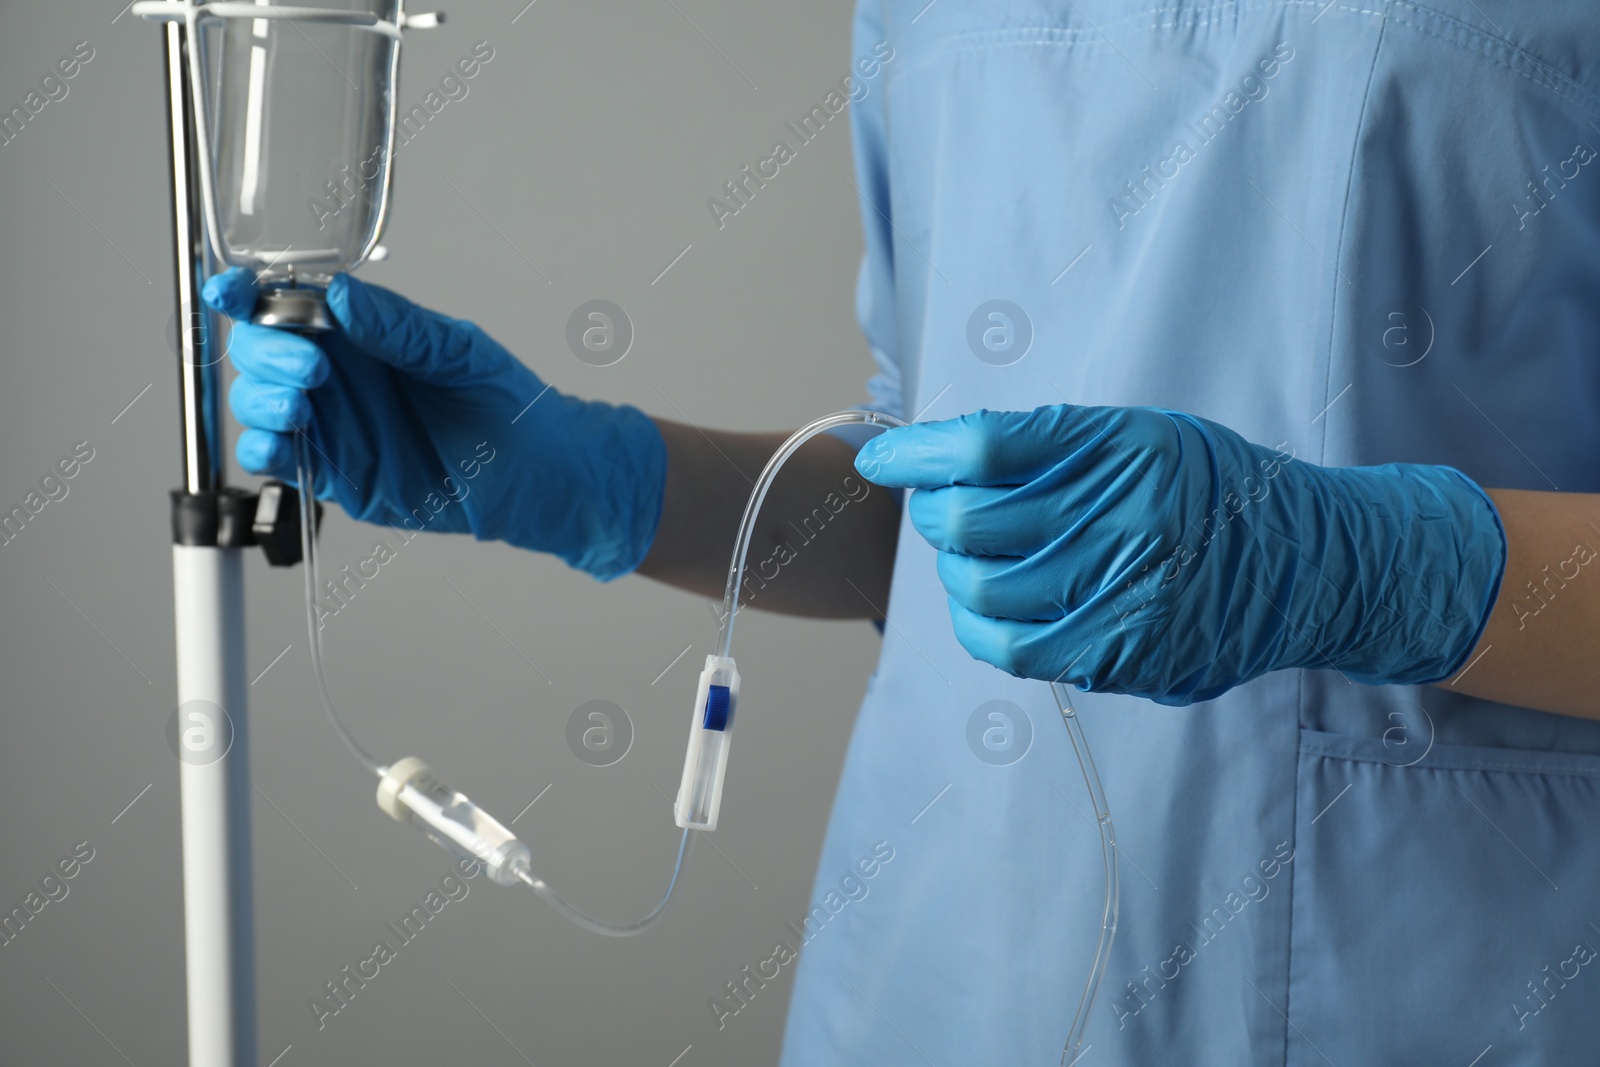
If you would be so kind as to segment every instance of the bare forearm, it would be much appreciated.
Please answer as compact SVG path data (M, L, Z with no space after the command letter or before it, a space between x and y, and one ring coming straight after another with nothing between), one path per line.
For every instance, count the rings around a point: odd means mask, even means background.
M885 608L900 513L888 491L866 482L853 468L854 450L831 435L822 435L803 446L783 468L766 499L749 551L741 600L750 607L806 616L845 618L878 618ZM722 596L737 527L757 475L787 434L751 434L706 430L657 419L668 450L668 471L662 516L652 548L639 570L640 574L715 600Z
M1600 718L1600 495L1510 490L1488 490L1505 526L1508 546L1507 566L1499 595L1485 633L1460 674L1442 686L1476 696L1584 718Z

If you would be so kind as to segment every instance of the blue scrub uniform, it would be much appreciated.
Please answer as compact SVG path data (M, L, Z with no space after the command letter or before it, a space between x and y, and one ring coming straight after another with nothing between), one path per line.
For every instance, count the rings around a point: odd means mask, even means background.
M1433 5L1286 0L1155 4L866 0L857 16L855 55L888 60L852 113L867 249L857 300L878 368L872 403L910 418L1055 404L1155 405L1192 412L1316 464L1449 463L1487 487L1600 492L1600 8L1591 1L1441 0ZM1123 848L1121 929L1087 1036L1087 1064L1495 1065L1600 1061L1600 724L1487 702L1439 687L1364 687L1329 671L1280 671L1188 709L1099 694L1078 697ZM1093 950L1102 892L1100 854L1077 766L1045 683L1016 680L967 656L953 637L931 549L903 523L881 659L859 716L822 855L786 1033L784 1064L1056 1064ZM1538 630L1541 607L1573 584L1600 582L1600 528L1573 529L1573 552L1539 573L1506 576L1526 630Z

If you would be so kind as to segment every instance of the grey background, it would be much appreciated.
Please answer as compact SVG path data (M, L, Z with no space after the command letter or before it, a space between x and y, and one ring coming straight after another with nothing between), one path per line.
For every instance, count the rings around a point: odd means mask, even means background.
M81 840L96 856L0 956L0 1061L10 1064L180 1063L185 1052L177 766L163 735L175 699L167 490L178 482L174 359L164 335L172 312L159 33L108 2L0 5L0 107L10 109L80 40L95 57L0 155L0 503L8 510L80 439L96 456L1 554L0 900L9 908ZM784 428L858 401L870 366L850 310L860 233L844 122L834 124L719 233L704 202L847 72L849 3L537 2L512 23L524 1L455 2L443 29L407 35L400 98L410 106L480 39L496 56L399 157L388 261L363 267L363 276L481 324L561 389L723 428ZM783 923L802 914L847 735L879 642L868 623L817 623L750 613L739 637L745 692L722 829L698 851L678 910L655 932L619 943L577 931L526 891L475 881L321 1033L306 1003L447 872L448 856L376 810L372 780L342 752L314 704L297 571L271 571L253 554L247 568L250 677L290 650L251 686L261 1064L341 1063L638 1064L687 1067L774 1061L793 968L718 1033L706 1001L784 935ZM716 629L707 603L634 577L604 587L552 560L455 536L413 541L326 630L333 690L360 734L383 759L416 754L505 821L550 787L517 825L547 880L605 917L642 915L665 885L677 837L664 796L675 791L695 675ZM563 330L572 308L599 297L624 306L637 330L631 353L613 368L587 367L566 349ZM618 765L597 769L575 759L564 742L567 715L591 698L616 701L635 722L634 748ZM378 532L338 514L324 525L329 569L368 555Z

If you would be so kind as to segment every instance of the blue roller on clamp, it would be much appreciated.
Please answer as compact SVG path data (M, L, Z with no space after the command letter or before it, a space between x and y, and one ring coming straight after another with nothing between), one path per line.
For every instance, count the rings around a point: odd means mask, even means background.
M731 727L733 700L730 689L727 685L714 684L709 687L704 710L703 727L708 730L725 731Z

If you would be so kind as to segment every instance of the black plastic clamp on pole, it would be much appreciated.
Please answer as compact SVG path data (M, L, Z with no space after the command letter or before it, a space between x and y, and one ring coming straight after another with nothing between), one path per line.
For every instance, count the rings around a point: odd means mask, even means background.
M251 523L251 531L271 566L291 566L303 560L300 497L296 488L274 479L266 481L260 488ZM313 500L313 537L320 528L322 505Z
M192 493L179 489L171 490L173 543L184 545L235 548L259 544L271 566L292 566L303 559L298 491L280 481L268 479L257 494L234 486L213 492ZM323 510L320 503L315 503L315 525L319 529Z

